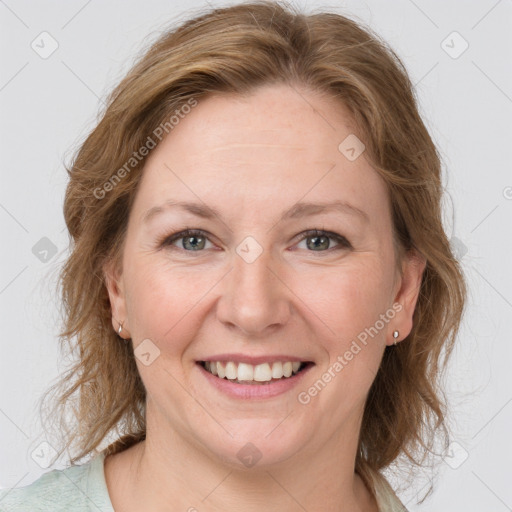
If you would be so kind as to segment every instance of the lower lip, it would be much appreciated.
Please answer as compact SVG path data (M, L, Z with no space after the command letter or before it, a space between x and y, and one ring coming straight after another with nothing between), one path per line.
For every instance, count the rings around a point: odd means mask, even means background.
M202 373L211 385L223 393L231 397L244 400L265 399L274 397L286 393L299 384L304 376L314 366L311 362L303 369L293 376L274 381L268 384L240 384L232 382L224 378L220 378L207 371L198 361L197 365Z

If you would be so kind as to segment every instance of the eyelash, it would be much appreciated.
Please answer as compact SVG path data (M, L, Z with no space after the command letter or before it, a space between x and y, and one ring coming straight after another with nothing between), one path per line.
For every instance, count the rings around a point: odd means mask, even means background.
M307 251L313 253L317 252L322 253L330 253L335 250L347 249L351 249L352 247L350 243L345 237L329 231L315 229L311 229L304 232L299 240L296 242L297 244L309 237L317 236L327 236L327 237L335 240L339 245L324 251ZM188 251L182 248L175 247L171 245L174 242L183 238L195 236L208 239L205 232L201 230L193 229L188 228L188 229L172 234L163 238L159 243L159 247L170 246L183 252L188 253L199 253L205 251Z

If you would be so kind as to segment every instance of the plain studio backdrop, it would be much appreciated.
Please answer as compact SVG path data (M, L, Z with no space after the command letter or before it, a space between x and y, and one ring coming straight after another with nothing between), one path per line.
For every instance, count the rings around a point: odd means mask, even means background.
M511 0L449 1L418 0L323 2L298 0L294 3L308 11L330 8L369 25L395 49L404 62L415 85L421 112L442 155L445 190L445 221L448 234L465 271L470 288L467 309L446 379L453 432L451 448L440 461L435 491L421 506L415 503L427 487L428 473L411 487L403 486L397 472L385 472L409 510L474 512L512 510L512 442L510 434L512 421L512 350L510 322L512 318L512 241L512 4ZM26 486L45 472L66 464L45 467L44 459L52 453L40 424L36 406L42 393L65 367L58 348L58 299L53 292L57 273L67 254L68 239L61 210L67 177L63 163L69 163L73 151L95 124L98 111L107 94L129 68L138 52L171 24L189 17L202 7L229 5L215 1L99 1L95 0L49 1L0 0L0 100L1 158L0 223L2 242L0 269L1 350L0 439L0 487Z

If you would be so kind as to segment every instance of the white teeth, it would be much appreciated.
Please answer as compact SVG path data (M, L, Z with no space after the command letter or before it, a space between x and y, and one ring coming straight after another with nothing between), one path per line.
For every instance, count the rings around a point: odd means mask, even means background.
M239 363L238 368L237 376L239 380L252 381L255 373L253 366L248 364L243 363Z
M237 379L237 367L235 363L230 361L226 365L225 371L225 375L227 379Z
M284 362L264 363L256 365L252 365L244 363L238 363L231 361L226 363L211 361L206 361L204 364L205 369L214 375L216 375L220 378L226 378L233 381L262 382L269 382L273 379L287 378L298 372L301 365L301 362Z
M272 374L270 366L268 363L265 363L254 366L254 378L253 380L260 382L270 381L272 378Z
M282 363L280 362L275 362L272 367L272 378L280 378L283 376L283 372Z

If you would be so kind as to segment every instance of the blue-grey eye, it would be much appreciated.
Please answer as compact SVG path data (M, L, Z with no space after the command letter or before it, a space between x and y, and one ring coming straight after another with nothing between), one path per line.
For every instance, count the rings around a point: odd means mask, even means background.
M208 239L201 230L185 230L170 236L164 241L164 245L174 245L183 250L190 252L200 251L205 248L205 245ZM180 245L173 243L181 240Z
M324 252L332 248L333 249L338 247L343 248L349 248L350 244L345 238L335 233L317 230L310 230L304 233L299 243L306 240L306 247L313 252ZM336 244L335 247L331 247L331 240L335 240Z

